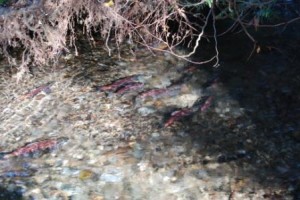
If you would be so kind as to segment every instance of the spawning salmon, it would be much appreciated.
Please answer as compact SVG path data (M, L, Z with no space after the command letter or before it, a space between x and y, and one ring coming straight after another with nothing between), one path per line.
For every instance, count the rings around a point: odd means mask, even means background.
M209 97L205 100L204 105L203 103L200 107L200 111L203 112L209 108L212 103L213 97L211 96Z
M196 101L192 107L192 108L194 111L195 112L201 110L199 111L203 112L208 109L212 102L213 98L212 96L205 96L203 97L202 97L197 100Z
M180 119L184 117L186 117L192 114L193 112L193 110L189 108L184 108L173 112L171 115L171 116L166 122L164 125L165 128L171 126L174 122L179 120Z
M183 108L179 110L173 112L170 117L166 122L164 125L165 128L170 126L176 121L180 120L180 119L191 115L198 111L204 112L204 111L208 109L212 102L213 98L214 97L208 96L203 96L205 97L201 97L201 99L197 100L192 107L188 108Z
M60 146L68 141L68 138L64 137L59 137L61 138L50 139L39 141L34 142L26 144L22 147L16 149L10 152L2 152L0 153L0 157L3 159L7 159L13 157L25 157L38 154L43 153L48 150L52 150L59 147Z
M133 83L140 82L138 83L144 82L145 75L133 75L131 76L125 77L117 80L113 82L110 84L105 85L97 87L96 86L96 90L103 92L114 92L119 89L119 88L128 84Z
M120 95L121 95L129 91L133 90L137 90L143 88L144 84L139 82L131 82L133 83L129 83L117 89L116 93Z
M50 86L55 82L51 82L49 83L48 83L38 87L22 96L21 99L25 99L26 98L28 99L32 98L38 94L43 91L48 94L51 92Z

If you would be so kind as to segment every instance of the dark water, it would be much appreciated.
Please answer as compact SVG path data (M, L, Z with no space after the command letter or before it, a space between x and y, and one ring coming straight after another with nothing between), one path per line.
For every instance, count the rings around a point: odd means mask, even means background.
M300 53L298 49L300 44L299 36L299 22L291 25L284 31L269 29L263 29L262 33L254 33L261 51L255 51L249 59L253 46L251 42L247 43L247 38L240 35L221 39L219 43L221 58L221 64L218 70L220 74L220 79L228 91L230 97L236 100L240 106L244 108L246 114L255 127L251 134L236 134L238 142L224 139L227 142L219 148L226 154L227 149L234 148L245 148L250 150L248 164L252 165L253 169L252 176L263 184L270 185L277 182L287 191L287 188L292 188L294 199L299 199L300 186L300 159L299 155L300 149L300 97L299 93L300 89ZM284 195L266 195L266 199L285 199ZM243 119L236 119L235 123L242 123ZM227 157L228 161L235 159L232 155ZM251 145L247 144L247 139L253 142ZM221 161L226 160L226 156L223 156ZM243 38L241 41L237 38ZM208 71L214 71L209 68Z

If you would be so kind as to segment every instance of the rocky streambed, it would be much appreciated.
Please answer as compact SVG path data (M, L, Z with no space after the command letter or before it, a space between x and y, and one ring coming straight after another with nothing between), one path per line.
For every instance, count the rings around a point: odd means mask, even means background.
M0 174L2 192L0 199L89 199L93 200L110 199L294 199L299 197L299 160L297 154L299 150L299 96L296 91L299 87L299 76L292 76L289 84L277 77L276 73L286 73L285 77L298 70L291 71L278 68L271 76L266 75L271 69L266 61L257 59L252 62L260 62L259 76L252 72L250 67L251 63L244 64L244 68L230 67L225 63L217 69L209 69L184 62L166 53L158 53L154 55L146 49L141 49L133 54L126 46L121 50L120 55L109 57L104 47L91 48L82 43L79 47L79 57L71 53L63 57L58 66L39 69L35 68L18 84L14 78L13 69L3 62L1 67L0 152L15 152L27 146L27 152L13 156L2 156ZM67 138L66 142L58 147L46 146L40 141ZM29 145L36 142L40 145L33 147ZM283 98L290 99L285 104ZM282 62L278 56L277 64ZM273 86L274 81L280 86ZM24 172L23 176L18 172Z

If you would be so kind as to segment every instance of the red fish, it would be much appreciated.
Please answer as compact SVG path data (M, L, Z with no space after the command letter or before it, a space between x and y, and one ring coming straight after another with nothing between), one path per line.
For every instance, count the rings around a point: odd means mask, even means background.
M144 84L139 82L131 82L133 83L129 83L118 89L117 89L116 93L121 95L127 92L128 91L133 90L137 90L141 88L143 88Z
M51 139L34 142L26 144L24 146L10 152L7 152L1 153L3 158L5 159L13 157L24 157L36 154L43 153L48 150L51 150L56 148L64 143L69 139L65 137L60 137L62 138Z
M176 121L177 121L182 118L190 115L193 113L192 109L188 108L184 108L173 112L171 115L171 116L166 122L164 125L164 127L167 127L171 125Z
M212 103L213 97L212 96L208 97L205 101L204 104L200 106L200 111L203 112L209 108L209 107Z
M134 76L130 76L119 79L110 84L105 85L98 87L96 87L96 89L103 92L110 91L114 92L115 91L119 88L124 86L125 85L132 83L139 82L143 81L143 75L132 75Z
M204 96L206 97L202 97L199 101L198 99L195 104L190 108L185 108L175 111L171 114L171 116L167 121L164 126L165 127L167 127L171 125L176 121L180 120L180 119L191 115L199 110L202 112L203 112L208 109L212 102L213 98L214 97L208 96Z
M22 99L29 98L27 99L32 98L38 94L43 91L48 94L49 93L51 92L50 86L54 83L52 82L50 83L48 83L39 87L38 87L35 89L29 92L24 95L23 95Z

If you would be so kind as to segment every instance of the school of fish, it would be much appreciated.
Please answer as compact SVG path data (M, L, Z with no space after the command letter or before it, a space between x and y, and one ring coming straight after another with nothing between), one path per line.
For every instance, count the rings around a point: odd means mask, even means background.
M123 95L132 92L137 92L135 99L135 103L139 103L139 104L147 99L155 100L166 97L174 97L178 95L182 88L182 84L179 82L184 82L187 75L189 76L198 68L194 67L191 67L184 69L182 78L176 83L164 88L154 88L145 90L144 86L149 76L138 74L121 78L114 81L112 83L100 86L95 86L96 91L106 93L104 94L114 93L118 95ZM21 164L23 167L16 169L8 169L0 171L0 178L25 177L32 176L37 170L29 167L28 160L36 158L59 147L67 142L69 138L63 137L59 138L52 138L28 143L23 146L7 152L0 152L0 162L3 166L8 165L11 160L27 158L28 159ZM163 127L165 128L169 127L176 122L182 119L193 115L194 113L206 111L211 105L213 100L213 96L202 96L190 107L180 108L168 114L169 117L165 120ZM40 93L43 92L47 94L51 92L51 85L54 83L48 83L38 87L23 95L20 99L28 99L33 98ZM218 81L218 76L214 76L208 80L200 87L203 91Z
M197 69L197 67L194 66L190 67L186 67L180 70L183 75L177 82L167 87L161 88L144 89L146 81L145 76L139 74L121 78L114 81L112 83L100 86L95 86L96 91L107 93L114 93L118 95L122 95L133 91L138 92L134 100L135 106L137 107L141 106L142 102L149 99L153 101L163 98L167 97L169 98L178 96L182 89L182 84L186 79L191 77L192 73L194 73ZM211 105L213 101L213 96L203 96L198 99L191 107L181 108L178 109L169 114L169 118L165 120L164 127L166 128L170 126L175 123L175 122L192 115L197 112L203 112L207 110ZM218 74L215 74L210 78L202 85L200 89L205 90L213 85L217 82L219 78Z

